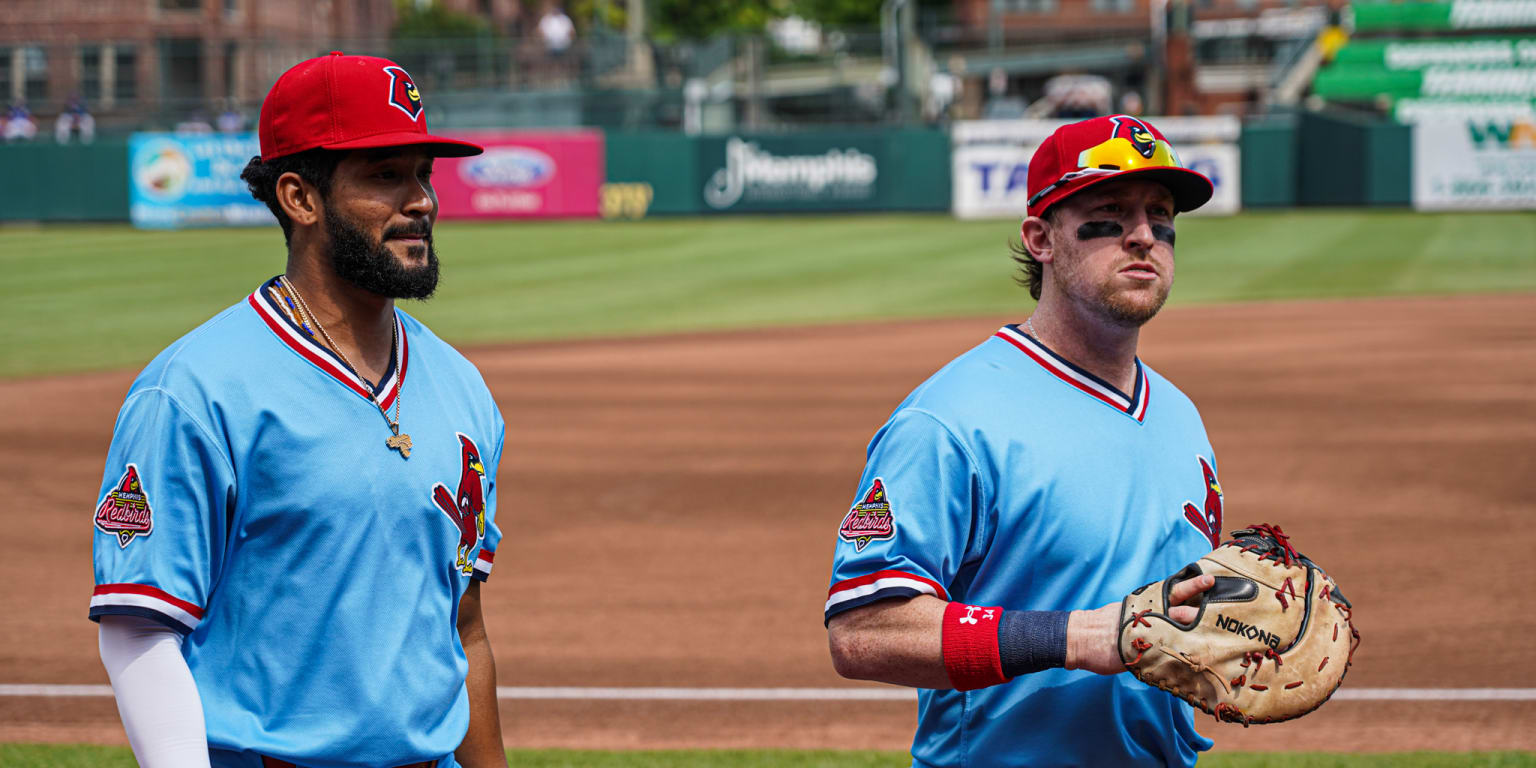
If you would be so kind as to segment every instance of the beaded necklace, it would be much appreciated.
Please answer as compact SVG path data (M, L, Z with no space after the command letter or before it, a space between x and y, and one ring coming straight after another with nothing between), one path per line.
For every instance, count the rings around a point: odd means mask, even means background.
M285 294L281 298L288 309L292 311L297 323L314 339L316 329L322 339L355 376L362 379L358 370L331 337L285 274L278 278ZM390 417L389 412L378 399L378 393L372 393L371 397L393 434L385 442L387 447L400 452L402 458L409 458L412 442L409 434L401 434L399 428L400 411L403 398L404 376L401 370L399 383L396 388L394 418ZM398 321L392 324L392 350L398 349Z

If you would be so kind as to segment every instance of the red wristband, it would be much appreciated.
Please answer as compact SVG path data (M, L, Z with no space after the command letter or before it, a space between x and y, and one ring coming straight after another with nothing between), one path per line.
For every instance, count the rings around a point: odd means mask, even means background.
M996 685L1009 681L1003 672L999 648L998 627L1004 609L997 607L983 607L951 602L947 606L943 620L942 641L943 660L950 680L956 690L967 691Z

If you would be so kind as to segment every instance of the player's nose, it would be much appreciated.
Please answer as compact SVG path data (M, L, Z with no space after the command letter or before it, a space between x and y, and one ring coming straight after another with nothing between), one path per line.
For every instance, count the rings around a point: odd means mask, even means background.
M1123 238L1123 243L1126 247L1141 250L1148 250L1153 246L1155 239L1150 220L1144 212L1133 216L1127 223L1126 233Z

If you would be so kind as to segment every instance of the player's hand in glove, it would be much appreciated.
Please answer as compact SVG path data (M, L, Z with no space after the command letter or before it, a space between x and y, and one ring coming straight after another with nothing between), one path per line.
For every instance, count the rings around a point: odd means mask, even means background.
M1341 683L1360 638L1352 623L1352 606L1325 571L1293 549L1285 533L1273 525L1255 525L1233 533L1233 538L1171 577L1136 590L1121 603L1118 619L1118 656L1128 670L1145 683L1168 691L1221 720L1246 724L1278 722L1302 716L1324 703ZM1190 582L1199 582L1192 604Z
M1119 620L1122 602L1115 602L1092 611L1071 611L1068 622L1068 648L1064 666L1069 669L1084 669L1100 674L1114 674L1125 672L1127 668L1119 652ZM1170 616L1179 622L1189 623L1197 618L1200 610L1198 604L1200 595L1214 584L1214 576L1202 575L1175 584L1170 595Z

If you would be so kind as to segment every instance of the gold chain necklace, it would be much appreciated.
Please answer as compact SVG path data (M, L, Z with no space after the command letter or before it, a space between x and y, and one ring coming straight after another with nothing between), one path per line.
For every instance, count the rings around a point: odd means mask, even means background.
M392 420L386 408L379 402L376 394L372 395L372 400L379 409L391 430L392 436L386 439L386 447L400 452L402 458L409 458L412 446L410 434L401 434L399 430L400 409L403 398L404 375L402 371L397 372L399 379L395 395L396 402L394 418ZM279 277L284 289L294 298L296 311L301 315L301 326L304 317L320 333L324 340L354 375L358 378L362 378L357 369L337 344L333 340L292 283L287 278L285 274ZM392 322L392 355L398 348L398 322Z

